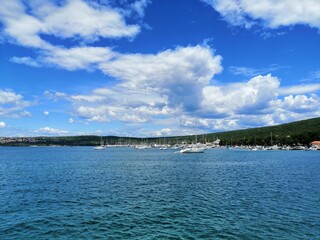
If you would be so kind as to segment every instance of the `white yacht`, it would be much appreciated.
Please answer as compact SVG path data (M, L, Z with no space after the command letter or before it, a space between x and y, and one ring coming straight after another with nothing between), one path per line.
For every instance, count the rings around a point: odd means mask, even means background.
M92 149L97 150L105 150L106 148L107 147L103 144L102 135L101 137L100 146L97 146Z
M197 142L197 135L195 135L195 144L190 145L183 148L178 152L183 153L203 153L205 151L205 147L202 144L198 143Z
M197 147L198 146L194 147L190 147L184 148L180 150L180 153L203 153L205 149L206 148L201 147Z
M107 148L105 146L101 145L102 146L98 146L94 147L94 150L104 150Z

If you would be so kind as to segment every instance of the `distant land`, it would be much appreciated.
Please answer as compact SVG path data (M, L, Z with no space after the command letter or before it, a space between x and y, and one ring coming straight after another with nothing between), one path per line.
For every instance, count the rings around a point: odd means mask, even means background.
M276 144L279 145L288 145L292 146L297 145L309 145L311 141L320 140L320 118L314 118L312 119L304 120L280 125L247 129L198 135L179 136L152 138L139 138L129 137L107 136L103 136L102 139L103 144L110 145L127 145L144 143L147 144L179 144L183 142L190 143L197 141L203 143L208 142L212 142L217 139L220 139L220 145L255 145L268 146ZM42 136L36 137L0 137L0 146L49 146L53 145L68 146L93 146L100 145L101 141L101 136L88 135L84 136L68 136L46 137Z

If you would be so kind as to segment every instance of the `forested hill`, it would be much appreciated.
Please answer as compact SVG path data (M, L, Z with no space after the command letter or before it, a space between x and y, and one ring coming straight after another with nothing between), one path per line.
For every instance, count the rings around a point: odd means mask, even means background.
M316 140L320 140L320 118L316 118L312 119L306 120L275 126L255 128L249 129L207 134L200 135L182 136L155 138L135 138L111 136L103 136L102 139L103 144L108 144L112 145L117 144L138 144L142 143L149 144L175 144L183 142L192 143L197 137L197 142L212 142L218 138L221 140L220 145L263 145L263 146L276 144L281 145L309 145L309 143ZM18 146L41 145L57 145L80 146L91 146L100 145L101 141L101 136L65 136L63 137L40 137L6 138L0 138L0 145L5 146Z
M255 145L253 144L262 145L270 145L274 144L285 145L294 145L298 144L307 145L311 142L316 140L320 140L320 118L316 118L312 119L304 120L276 126L255 128L242 130L224 132L212 134L209 134L210 138L216 137L222 140L222 144L233 145L235 144L240 145Z

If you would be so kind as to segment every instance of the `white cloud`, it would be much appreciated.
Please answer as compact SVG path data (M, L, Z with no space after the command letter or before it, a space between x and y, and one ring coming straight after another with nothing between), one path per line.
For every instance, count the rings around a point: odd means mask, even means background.
M100 64L101 69L107 74L122 80L121 87L129 89L145 89L156 92L161 95L167 96L170 105L177 106L181 105L187 109L191 109L197 107L201 100L201 94L202 88L210 83L214 75L222 71L221 60L221 56L215 56L210 48L199 46L190 47L179 47L173 50L167 50L154 55L132 54L122 55L110 62Z
M123 106L119 105L115 105L111 106L107 104L98 105L94 106L87 106L83 103L79 106L74 108L74 112L77 116L89 120L87 121L102 122L108 122L112 120L115 120L128 123L144 123L150 121L152 117L159 116L167 116L174 113L176 111L173 109L171 109L166 106L162 108L142 106L136 107Z
M272 73L278 70L283 68L287 68L287 67L275 65L274 63L274 65L270 65L269 67L257 69L248 67L238 66L233 66L229 67L229 70L232 74L237 75L241 75L246 77L250 77L250 78L255 76L269 74L267 73Z
M297 95L295 96L291 95L287 96L282 100L278 100L274 102L274 105L278 107L279 108L287 110L294 112L308 112L313 111L320 110L320 100L319 96L315 94L311 94L309 97L305 95Z
M168 128L164 128L158 131L155 131L155 135L158 136L168 136L172 135L173 131L172 129Z
M138 88L136 89L128 88L121 86L115 86L111 88L101 88L95 89L88 99L96 99L99 101L104 98L104 102L110 105L124 106L131 107L147 106L154 107L167 105L168 103L167 97L159 94L159 93L151 90ZM84 96L72 96L73 99L77 98L80 99Z
M112 58L115 54L109 48L105 47L76 47L68 49L59 47L53 47L49 49L51 50L46 51L42 59L45 63L52 64L64 68L68 70L85 69L89 70L96 67L97 64L101 62L106 62Z
M148 128L144 125L142 126L138 126L134 129L128 129L121 135L129 136L150 137L159 137L178 136L182 136L198 134L202 133L204 132L193 128L187 128L175 125L169 125L162 128L159 127L161 126L157 126L160 128L153 129L155 128ZM163 144L165 141L164 139Z
M114 77L120 80L118 84L110 88L101 88L93 90L90 94L83 95L68 95L64 93L56 93L48 91L44 93L47 97L55 101L59 99L65 99L73 104L73 112L76 116L89 120L87 121L107 122L112 120L116 120L128 123L143 123L148 122L155 118L159 118L171 115L179 114L183 110L189 112L197 109L202 99L202 89L210 83L215 74L219 73L222 69L220 56L215 56L210 48L202 46L179 47L173 50L169 50L153 55L132 54L130 55L119 55L108 62L101 63L99 66L105 73Z
M277 28L283 26L289 26L297 24L303 24L312 27L320 28L320 2L317 0L306 0L302 1L298 0L280 0L276 1L272 0L262 0L258 1L254 0L201 0L213 6L215 10L219 12L223 17L227 21L231 24L237 26L244 26L249 29L253 24L257 24L261 20L265 26L271 28Z
M203 89L204 96L201 109L203 116L208 116L208 119L188 118L182 120L182 125L187 126L201 126L208 129L220 129L225 130L259 126L274 125L314 117L318 117L320 113L320 98L314 92L319 90L317 85L294 86L289 88L280 88L280 82L277 78L269 75L258 76L251 79L245 83L233 83L223 86L208 86ZM312 93L309 95L284 95L289 93Z
M69 118L68 123L72 124L73 123L76 121L72 118Z
M32 114L29 112L25 110L23 110L23 111L13 115L11 116L14 117L18 118L21 117L32 117Z
M280 85L280 80L270 74L262 76L256 76L243 83L231 83L224 85L211 85L210 80L205 78L204 82L198 83L189 78L191 70L178 71L181 76L185 73L187 78L180 78L181 82L177 80L168 73L164 78L158 77L151 78L147 73L142 74L142 78L135 78L135 72L125 68L121 83L111 88L99 88L86 95L68 95L60 93L65 99L73 104L73 114L89 122L109 122L118 121L128 124L136 124L135 133L141 134L139 126L151 123L163 128L173 130L172 134L186 133L184 129L206 129L206 131L219 131L258 126L273 125L298 120L306 116L315 117L319 112L319 98L315 95L308 96L303 95L291 96L286 95L282 98L284 92ZM189 87L198 88L197 97L201 100L199 104L195 102L193 108L183 107L184 101L173 101L171 89L174 84L184 84L183 80L190 83ZM166 135L158 130L146 130L150 136ZM317 88L311 85L309 89L308 91L316 90ZM161 68L166 68L166 64L162 64ZM53 93L48 95L57 95Z
M6 123L4 122L0 122L0 128L2 128L6 127Z
M36 67L51 65L60 67L69 70L85 69L90 70L96 69L98 64L107 62L117 54L107 47L99 47L87 46L85 43L98 40L101 38L133 38L140 32L140 28L137 24L129 25L125 23L125 16L129 16L124 9L116 8L112 8L106 4L81 0L71 0L65 1L60 4L43 0L32 0L28 1L16 0L2 2L0 10L0 21L3 25L2 30L2 37L6 37L11 42L21 46L30 47L37 49L38 56L34 59L28 56L20 57L15 56L10 59L11 62ZM144 14L144 10L150 2L150 0L140 0L129 4L130 11L136 12L141 18ZM46 36L54 36L63 40L73 38L69 43L74 44L74 46L66 47L55 45L47 40Z
M56 101L64 99L68 96L67 95L66 93L58 92L53 92L49 90L46 90L43 94L45 97L53 101Z
M23 117L28 117L32 115L24 109L31 105L31 102L27 101L24 100L22 95L21 95L9 90L4 90L0 89L0 116L11 117L18 117L16 118Z
M109 112L108 107L104 106L97 106L93 107L87 106L79 106L74 109L74 113L78 116L82 118L84 118L90 121L102 122L106 122L109 121L108 114L109 116Z
M271 101L277 98L277 93L280 83L278 79L269 74L265 76L258 76L251 79L245 83L235 83L224 86L207 86L203 88L203 98L202 105L204 113L213 114L225 114L229 115L238 114L256 114L257 112L266 110L268 108Z
M104 47L97 47L83 46L83 40L93 41L102 38L116 38L127 37L132 38L141 31L139 25L126 25L122 11L91 2L91 4L82 0L70 0L59 6L47 1L39 0L32 0L28 2L16 0L2 2L0 10L0 21L3 25L2 34L8 38L13 43L27 47L32 47L38 49L40 55L35 59L27 56L23 57L19 57L15 56L10 59L11 62L28 65L34 67L39 67L46 64L58 66L68 70L83 69L91 70L98 63L108 61L114 54L111 49ZM76 46L68 48L53 45L44 39L45 35L54 36L62 39L69 38L73 38L75 43L80 42L82 46ZM138 8L142 11L143 7L147 5L147 1L136 2Z
M316 92L320 90L320 85L319 83L317 84L307 84L295 85L287 87L284 87L280 88L279 92L281 95L298 94L302 94Z
M38 34L43 26L43 23L38 19L25 13L25 7L21 1L17 0L13 0L11 1L2 1L0 11L0 20L4 25L3 29L3 33L6 35L19 45L31 47L46 48L49 44L42 40Z
M126 25L124 18L119 11L101 5L95 4L90 5L86 2L81 0L72 0L67 2L67 4L62 7L57 7L53 8L44 16L37 16L44 21L44 27L41 31L47 34L52 34L58 37L65 38L75 37L79 36L86 39L94 40L100 37L107 38L132 37L137 34L140 30L139 26L135 25Z
M131 8L137 13L139 17L143 17L144 15L145 7L146 9L147 5L151 3L151 0L137 0L131 4Z
M75 102L92 102L96 103L99 102L103 102L106 98L107 97L96 95L72 95L74 96L70 96L70 100L74 101Z
M198 128L202 128L210 130L215 130L217 131L237 129L239 128L238 121L237 119L230 119L226 118L220 119L200 118L184 116L180 119L180 125L184 127L193 128L197 129Z
M62 39L67 38L75 38L80 37L87 40L96 40L99 38L110 38L133 37L140 31L140 27L136 25L126 25L125 20L120 11L97 4L91 4L82 0L70 0L61 6L55 5L49 2L45 2L45 6L32 1L28 4L19 0L3 1L0 10L0 19L4 25L4 33L9 37L16 41L16 43L25 46L34 47L42 49L49 49L53 46L41 38L41 34L52 35Z
M63 135L68 134L68 131L64 130L57 129L48 127L45 127L41 128L35 131L36 133L40 133L52 135Z
M251 68L247 67L231 66L229 69L230 72L235 75L242 75L247 77L251 77L256 75L257 71L256 69ZM268 70L267 73L269 72Z
M19 94L17 94L11 91L4 90L0 90L0 103L1 105L6 104L15 104L19 103L22 99L23 97Z
M49 111L45 111L42 113L46 116L48 116L49 115Z
M209 48L202 46L195 46L164 51L154 55L133 54L129 55L120 55L98 66L106 73L120 80L114 87L93 89L89 94L69 94L46 91L45 95L54 100L61 99L69 101L72 105L72 114L84 120L83 123L98 122L112 122L117 121L121 122L126 126L136 126L131 131L133 135L142 133L141 127L150 124L157 124L160 130L143 129L151 136L166 135L160 129L172 129L171 135L186 133L186 129L203 129L207 131L220 131L259 126L273 125L319 115L319 98L315 95L294 95L298 93L313 93L318 90L319 86L314 84L292 87L280 87L280 80L271 74L256 76L246 82L238 83L219 84L213 85L212 78L222 70L220 56L215 56Z
M68 95L64 93L59 93L62 97L56 98L56 93L48 91L44 93L45 96L54 101L59 100L63 100L71 102L73 106L73 114L88 121L107 122L114 120L133 123L140 123L149 121L152 116L163 116L173 114L176 110L167 106L166 105L166 99L155 93L137 89L137 90L118 88L120 87L113 87L112 89L104 88L99 88L86 95Z
M23 64L33 67L39 67L42 65L39 62L34 59L33 59L29 57L12 57L10 60L11 62L19 64Z

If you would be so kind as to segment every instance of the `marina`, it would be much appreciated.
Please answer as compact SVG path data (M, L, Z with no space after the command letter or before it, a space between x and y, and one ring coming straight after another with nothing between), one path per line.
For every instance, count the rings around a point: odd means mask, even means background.
M287 0L185 0L181 1L145 0L3 0L0 6L0 215L0 240L168 240L320 240L320 0L291 1Z

